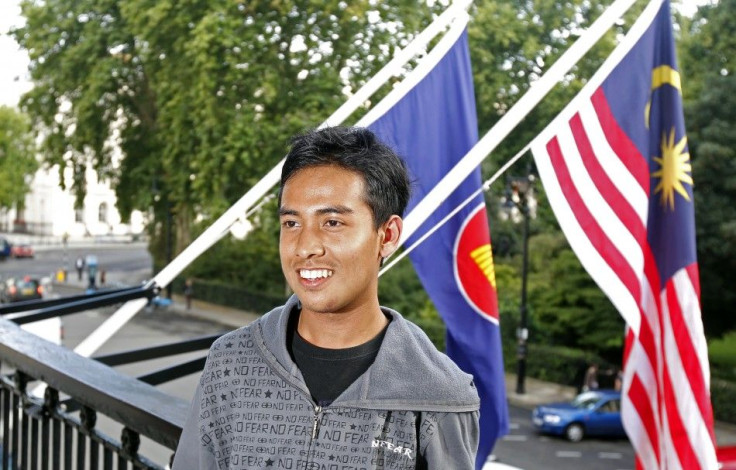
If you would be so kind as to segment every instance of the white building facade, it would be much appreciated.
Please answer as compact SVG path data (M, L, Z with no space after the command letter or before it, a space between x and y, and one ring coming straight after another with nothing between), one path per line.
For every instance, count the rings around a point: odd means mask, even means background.
M0 212L0 230L10 232L78 239L92 237L114 236L118 237L125 236L136 237L143 233L145 226L145 215L139 211L134 211L131 217L130 223L122 223L120 215L116 207L117 198L108 181L100 181L96 172L88 166L85 174L87 191L81 209L75 209L75 196L67 189L62 189L59 178L58 165L47 169L39 169L35 174L30 185L31 191L26 195L24 208L20 211L13 209ZM69 188L73 177L71 168L67 168L63 174Z

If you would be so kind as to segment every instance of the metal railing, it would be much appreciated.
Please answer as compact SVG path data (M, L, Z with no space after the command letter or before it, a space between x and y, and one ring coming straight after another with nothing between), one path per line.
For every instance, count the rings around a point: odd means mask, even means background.
M0 349L3 370L0 379L0 431L2 435L0 454L0 469L51 469L78 470L143 468L164 469L167 462L154 462L139 453L141 437L146 437L171 450L172 457L190 404L159 390L152 386L202 370L204 357L133 378L117 372L111 366L199 350L206 350L219 335L213 335L186 341L112 354L89 359L23 330L16 324L67 314L114 303L133 296L153 298L156 289L135 288L104 292L93 296L81 296L0 307ZM118 440L103 433L97 424L98 414L108 417L122 428ZM34 380L47 384L43 398L35 395Z

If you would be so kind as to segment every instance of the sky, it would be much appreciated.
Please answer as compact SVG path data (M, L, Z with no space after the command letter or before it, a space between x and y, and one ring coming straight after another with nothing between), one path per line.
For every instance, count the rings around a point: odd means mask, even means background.
M16 106L21 95L31 88L27 70L29 60L27 55L11 37L6 34L9 29L14 26L20 26L24 23L20 13L19 1L15 0L1 0L0 5L0 49L0 58L2 65L0 69L0 105Z
M0 0L0 60L2 64L0 68L0 105L17 106L20 96L31 88L27 67L29 62L28 56L11 37L6 34L11 27L23 25L23 19L20 14L19 0ZM705 4L708 0L683 0L683 11L687 14L693 14L698 4Z

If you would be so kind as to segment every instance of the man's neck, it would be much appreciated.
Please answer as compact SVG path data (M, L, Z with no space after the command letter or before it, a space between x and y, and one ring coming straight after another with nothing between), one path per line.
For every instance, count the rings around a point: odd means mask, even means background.
M302 338L315 346L332 349L342 349L357 346L365 343L372 339L383 330L389 321L377 305L373 310L359 312L331 313L319 313L302 310L297 327L297 331Z

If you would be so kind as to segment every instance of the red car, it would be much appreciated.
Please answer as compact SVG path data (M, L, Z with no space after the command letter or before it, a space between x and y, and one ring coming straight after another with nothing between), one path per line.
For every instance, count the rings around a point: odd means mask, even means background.
M0 302L7 303L19 301L43 299L43 287L38 279L26 276L22 278L9 278L0 284Z
M11 257L16 258L34 258L34 252L31 246L27 244L19 244L17 245L12 245L11 250Z

